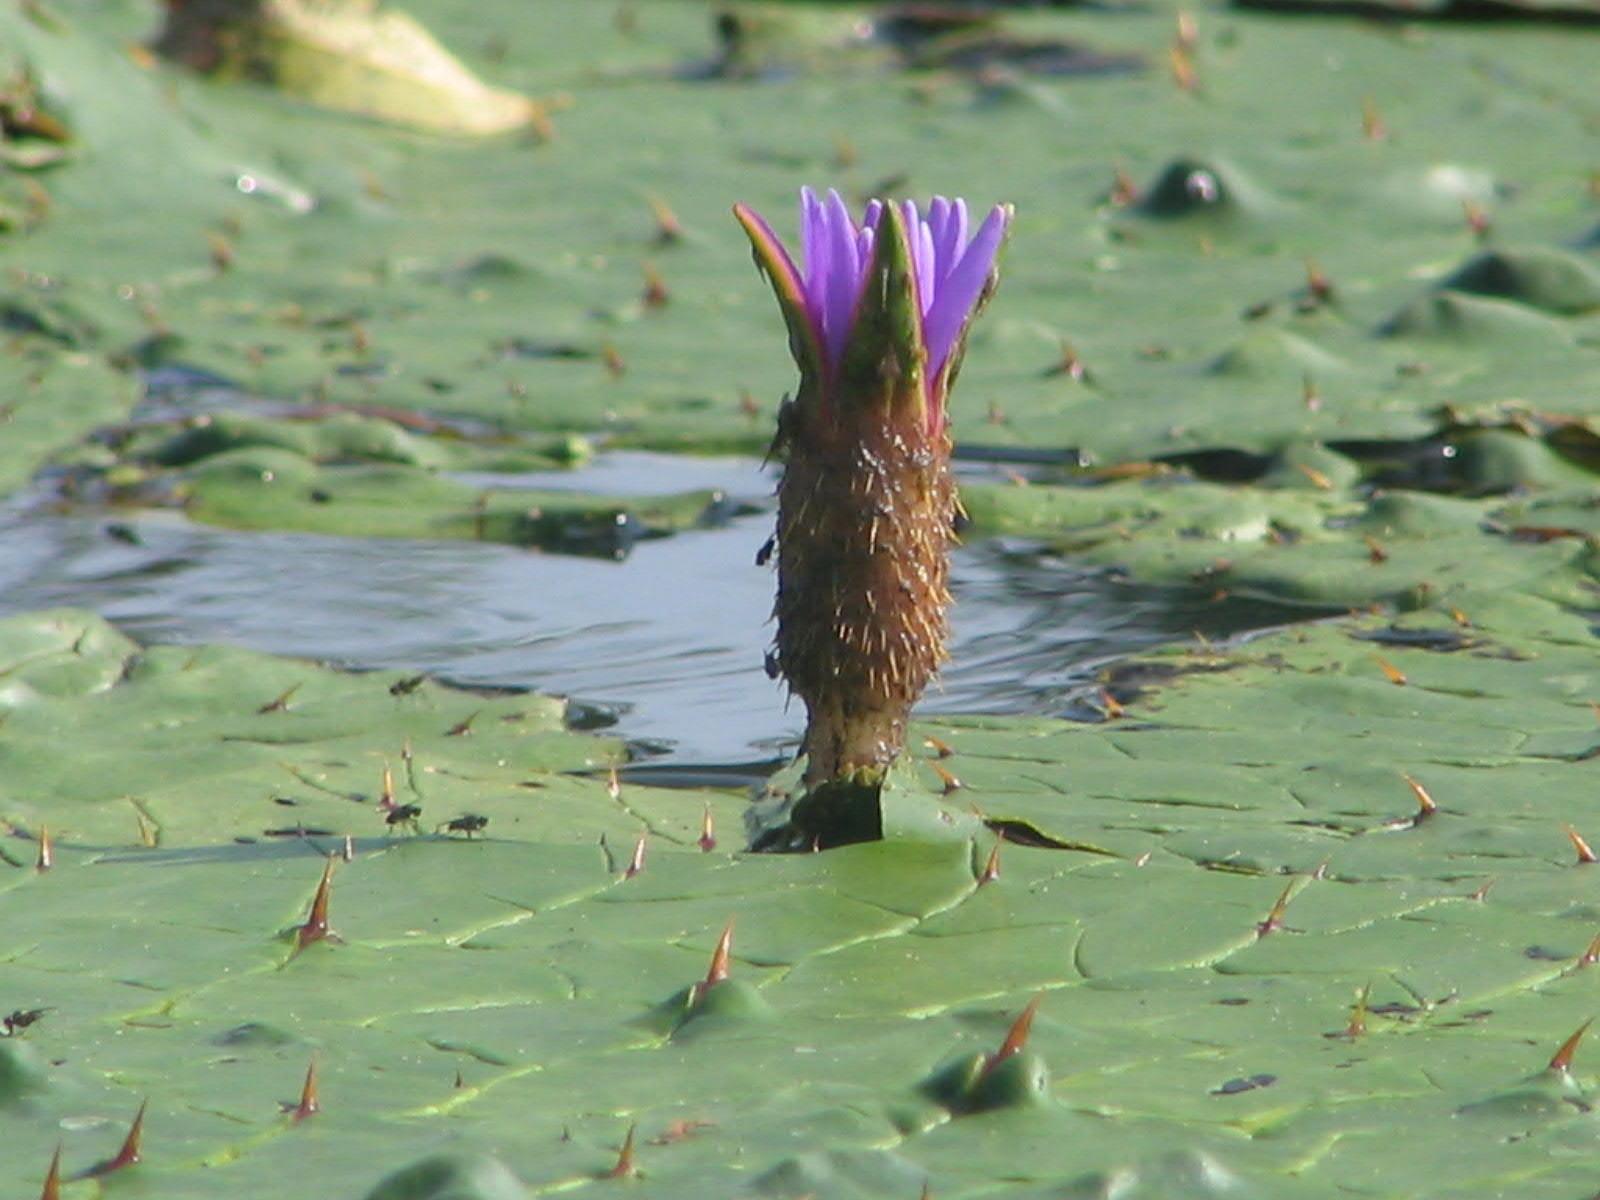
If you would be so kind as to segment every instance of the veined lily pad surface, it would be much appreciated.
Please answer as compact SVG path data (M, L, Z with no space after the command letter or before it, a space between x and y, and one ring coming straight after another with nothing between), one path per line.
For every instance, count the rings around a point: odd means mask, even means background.
M1582 4L1425 5L1049 6L415 0L406 7L262 3L276 70L177 51L154 0L21 0L0 12L0 580L0 708L0 1195L494 1199L535 1196L1561 1198L1600 1192L1590 1020L1600 1012L1597 597L1600 494L1600 112L1592 82L1600 25ZM296 546L402 565L424 545L472 580L515 560L539 603L574 604L557 565L673 554L764 532L759 466L792 367L728 207L783 211L804 184L1017 205L1002 289L973 340L953 408L966 516L951 700L932 697L883 798L885 841L809 854L750 854L745 825L780 803L791 769L748 796L749 766L795 729L760 673L761 609L751 614L750 721L765 731L689 776L650 762L627 708L647 692L694 716L685 657L635 674L606 730L558 697L594 688L577 670L443 669L466 618L517 627L519 613L429 584L364 601L362 626L441 630L370 654L297 633ZM125 629L92 610L155 595L187 563L147 552L132 573L30 549L45 529L135 546L177 528L255 568L265 584L245 622L201 612ZM1091 573L1114 602L1182 598L1097 664L1015 619ZM747 455L751 487L698 486L660 454ZM709 600L745 586L686 565L663 586Z

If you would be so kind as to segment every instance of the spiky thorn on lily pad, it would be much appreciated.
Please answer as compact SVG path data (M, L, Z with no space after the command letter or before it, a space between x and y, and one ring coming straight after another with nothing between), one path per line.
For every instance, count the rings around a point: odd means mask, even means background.
M313 943L327 939L340 940L329 926L329 911L331 895L331 882L334 866L334 858L330 856L326 859L322 875L310 907L306 921L295 928L295 942L294 953L297 954Z
M58 1142L53 1155L41 1191L40 1200L60 1200L61 1168L62 1147Z
M715 947L706 976L692 987L689 999L689 1007L693 1008L700 1004L711 989L729 978L729 970L734 923L734 919L730 918L723 930Z
M957 1115L1036 1103L1048 1098L1049 1072L1043 1059L1026 1048L1034 1020L1043 998L1043 993L1038 993L1012 1022L999 1048L991 1053L977 1052L958 1055L942 1063L920 1084L920 1090Z
M1563 1042L1549 1062L1546 1069L1549 1072L1564 1074L1569 1072L1580 1043L1593 1022L1594 1018L1587 1020Z
M1305 883L1303 879L1291 879L1284 888L1268 913L1256 926L1257 937L1264 937L1277 932L1285 928L1284 919L1288 905Z
M317 1114L321 1110L319 1094L316 1060L313 1056L308 1066L297 1103L284 1103L279 1105L293 1123L297 1123Z
M1578 865L1587 865L1600 861L1587 841L1577 829L1569 824L1564 824L1563 828L1576 853Z
M1012 217L1010 206L996 206L970 238L966 204L937 197L922 211L913 202L871 202L857 221L835 191L820 199L808 189L801 192L801 265L797 265L764 218L742 204L733 211L751 240L757 264L772 283L801 375L798 392L781 410L774 449L787 460L779 491L775 666L808 709L806 786L845 780L874 785L903 746L907 714L946 656L949 557L958 503L949 465L948 395L961 366L968 329L997 283L996 260Z
M999 1049L987 1058L984 1067L984 1074L989 1074L1006 1061L1022 1051L1026 1044L1036 1015L1044 996L1042 992L1034 996L1011 1024Z
M614 1165L600 1177L606 1179L633 1178L639 1174L636 1158L636 1145L637 1125L633 1124L629 1127L623 1143L619 1150L618 1157Z
M84 1177L103 1176L135 1165L142 1161L142 1139L143 1123L148 1104L147 1098L141 1104L135 1115L119 1151L115 1156L94 1165L84 1173Z

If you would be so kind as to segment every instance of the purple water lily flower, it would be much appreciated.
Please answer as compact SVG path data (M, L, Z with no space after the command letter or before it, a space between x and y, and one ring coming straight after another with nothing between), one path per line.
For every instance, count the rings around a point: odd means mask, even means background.
M878 252L886 205L880 200L869 201L858 223L838 193L830 189L824 199L805 187L800 197L801 269L762 216L741 204L734 211L751 239L759 265L769 275L796 340L802 370L815 369L825 390L834 388L856 332L869 279L887 273L892 255ZM966 201L934 197L923 213L914 201L890 202L894 240L903 242L915 304L915 327L901 330L920 344L930 432L939 433L945 420L945 399L964 335L995 276L996 261L1012 215L1011 207L996 205L971 237Z
M958 505L951 471L946 399L962 361L968 329L997 282L997 256L1013 215L1010 206L996 206L972 233L965 202L937 197L924 210L911 202L871 202L857 221L835 191L821 199L808 189L801 193L799 266L764 219L742 204L734 208L775 291L800 371L800 389L781 409L774 450L786 460L779 491L777 633L771 663L808 707L805 784L822 796L839 784L849 797L872 793L903 744L909 710L946 657L949 555ZM870 836L877 810L862 818L856 803L821 802L795 808L795 827L824 843ZM844 813L845 833L821 818L806 827L803 813Z

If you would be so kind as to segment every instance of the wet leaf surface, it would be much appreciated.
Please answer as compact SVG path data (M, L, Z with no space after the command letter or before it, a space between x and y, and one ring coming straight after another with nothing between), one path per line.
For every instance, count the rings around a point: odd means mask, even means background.
M1561 823L1584 823L1587 767L1552 752L1600 741L1589 699L1600 687L1582 623L1546 602L1522 600L1480 610L1477 648L1449 653L1391 637L1382 648L1410 681L1398 689L1372 665L1372 640L1392 623L1349 618L1153 660L1179 667L1102 725L955 717L924 725L965 785L956 797L992 819L1027 823L1079 850L1004 845L986 879L987 831L786 856L704 853L696 843L705 802L732 831L744 802L736 794L669 792L575 775L617 753L613 744L560 730L559 706L529 696L487 700L430 685L396 697L391 675L351 676L235 651L140 649L96 621L64 614L4 624L4 709L7 1002L46 1013L3 1045L29 1098L18 1128L19 1161L44 1163L59 1128L68 1128L67 1162L107 1152L93 1114L118 1114L146 1090L155 1095L142 1171L175 1196L270 1189L289 1146L345 1193L375 1186L374 1156L400 1164L469 1146L497 1156L532 1189L575 1186L608 1170L627 1124L640 1128L639 1171L661 1195L703 1194L706 1178L806 1178L829 1195L853 1195L848 1179L930 1174L950 1194L1018 1194L1094 1175L1162 1179L1177 1145L1197 1178L1243 1177L1276 1194L1330 1195L1388 1161L1374 1188L1417 1188L1449 1176L1467 1191L1517 1176L1568 1188L1586 1169L1547 1147L1586 1137L1582 1052L1568 1072L1540 1075L1541 1064L1592 1010L1591 970L1580 964L1600 916ZM954 1055L991 1051L1027 997L1046 992L1028 1046L1050 1078L956 1116L918 1083ZM675 1033L651 1016L699 978L730 917L737 921L726 1001ZM325 939L293 952L324 861L350 834L353 860L334 864ZM277 1108L315 1054L321 1109L298 1129ZM1484 1125L1483 1145L1466 1158L1428 1132L1457 1111ZM386 791L423 807L423 833L386 829L380 809ZM37 743L92 725L96 746L69 766ZM461 808L490 817L480 837L426 832ZM264 837L263 821L319 823L328 835ZM1355 994L1371 988L1364 1028L1337 1038ZM32 839L49 823L55 864L36 873ZM1420 818L1407 775L1426 784L1437 809ZM640 831L651 847L637 875L623 870Z

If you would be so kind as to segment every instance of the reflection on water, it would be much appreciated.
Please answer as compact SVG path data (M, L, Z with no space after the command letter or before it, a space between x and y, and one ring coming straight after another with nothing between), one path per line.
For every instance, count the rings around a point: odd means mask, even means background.
M172 512L53 514L23 500L0 507L0 614L66 605L95 609L143 642L227 642L354 667L392 667L432 673L455 682L549 691L616 710L623 736L662 744L676 762L729 763L773 755L797 740L804 716L762 672L774 578L752 560L771 527L771 515L738 518L725 526L639 544L623 563L471 543L352 540L296 534L239 533L194 525ZM957 553L954 661L925 702L924 711L1061 713L1091 662L1200 630L1211 635L1288 619L1282 609L1209 605L1193 597L1120 585L1029 546L989 542ZM767 502L773 482L754 461L611 454L582 471L518 478L517 485L640 493L713 486L738 499ZM479 485L505 487L513 480L484 478Z

